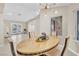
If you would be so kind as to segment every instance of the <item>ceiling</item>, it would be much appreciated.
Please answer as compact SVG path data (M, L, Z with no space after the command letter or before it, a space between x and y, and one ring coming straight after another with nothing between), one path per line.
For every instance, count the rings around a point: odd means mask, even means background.
M0 13L3 13L4 5L3 3L0 3Z
M4 12L5 20L9 20L22 21L28 21L29 19L33 19L32 18L37 16L37 13L36 13L38 9L38 5L36 4L31 4L17 3L9 3L5 4Z
M25 21L24 22L29 20L37 16L38 14L37 13L39 9L39 4L33 3L7 3L5 4L4 13L4 19L7 20L21 21ZM53 4L48 4L53 8L54 7L67 6L70 4L62 3L63 4L60 3L55 5Z

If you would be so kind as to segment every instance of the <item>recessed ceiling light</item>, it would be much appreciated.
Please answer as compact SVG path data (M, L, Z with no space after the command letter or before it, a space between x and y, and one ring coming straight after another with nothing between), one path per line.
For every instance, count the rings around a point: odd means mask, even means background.
M11 13L7 13L7 15L11 16L13 14Z
M21 16L23 14L19 13L18 15Z
M56 14L58 14L58 11L56 10L53 12Z
M46 16L47 16L47 14L43 15Z
M39 13L37 10L36 14L38 15Z

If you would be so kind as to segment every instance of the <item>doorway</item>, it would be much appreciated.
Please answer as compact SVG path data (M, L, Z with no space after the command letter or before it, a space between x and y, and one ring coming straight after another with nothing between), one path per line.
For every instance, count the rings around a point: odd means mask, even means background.
M61 36L62 34L62 16L57 16L59 17L53 17L51 20L51 34L54 32L56 36Z

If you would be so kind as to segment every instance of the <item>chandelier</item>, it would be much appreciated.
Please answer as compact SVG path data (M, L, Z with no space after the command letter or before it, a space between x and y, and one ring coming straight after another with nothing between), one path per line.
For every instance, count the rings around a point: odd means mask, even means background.
M56 3L40 3L39 6L39 13L44 13L42 14L47 15L48 12L53 10L52 6L56 5Z

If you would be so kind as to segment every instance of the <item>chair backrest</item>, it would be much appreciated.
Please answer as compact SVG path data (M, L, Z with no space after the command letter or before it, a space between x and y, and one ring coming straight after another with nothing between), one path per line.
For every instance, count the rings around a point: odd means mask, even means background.
M41 54L38 56L48 56L45 54Z
M13 56L16 56L14 48L13 42L10 42L10 46L11 50Z
M61 51L61 56L63 56L67 48L68 41L69 37L66 37L65 40L64 46L62 52Z
M29 38L31 38L31 33L29 31Z

